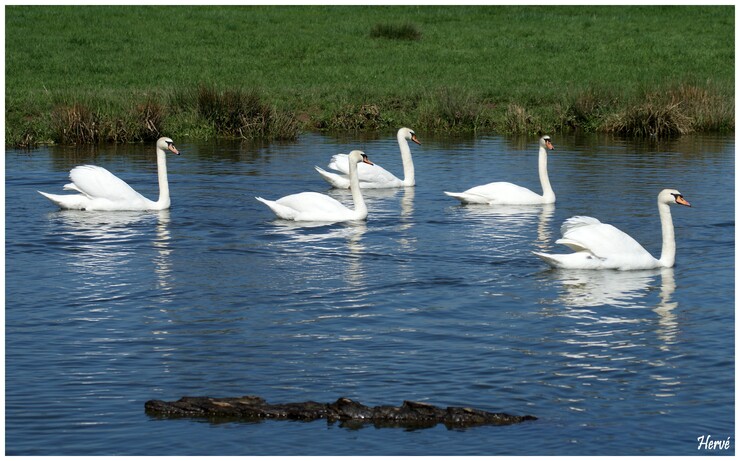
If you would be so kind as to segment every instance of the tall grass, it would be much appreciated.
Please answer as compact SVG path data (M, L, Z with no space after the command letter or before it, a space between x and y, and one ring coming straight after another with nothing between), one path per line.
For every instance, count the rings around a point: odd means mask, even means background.
M477 132L484 125L482 104L471 94L463 89L457 88L441 88L425 97L424 102L421 106L417 125L422 129L430 131L439 131L455 133L468 132Z
M519 133L558 130L616 131L630 135L658 132L674 135L690 131L734 130L734 6L585 6L6 6L6 143L31 145L40 142L133 142L162 134L194 137L291 138L306 130L371 130L412 126L418 129L466 133L503 132ZM200 98L204 81L210 86L211 110Z
M686 84L682 84L662 91L645 92L624 104L613 98L599 98L590 93L581 95L570 108L568 122L574 126L585 125L595 130L630 136L648 136L671 137L698 131L734 131L734 102L726 99L708 89Z
M197 105L198 113L205 119L211 122L216 132L221 135L234 138L251 139L255 138L289 140L296 139L298 135L298 121L289 114L280 114L273 108L263 102L261 97L257 91L234 90L228 89L220 91L213 87L200 85L197 95Z
M375 104L348 104L335 111L326 119L317 121L316 128L324 130L337 131L373 131L386 128L388 124L382 117L380 107Z
M50 123L52 132L56 141L63 144L92 144L102 142L109 142L120 143L153 140L161 136L165 116L163 106L154 99L149 98L142 102L134 104L129 111L114 115L107 114L98 109L92 109L89 105L79 102L57 105L51 110Z
M398 40L420 40L422 35L420 30L416 25L411 23L397 24L392 24L384 23L382 24L377 24L372 27L370 31L370 37L375 38L384 38Z

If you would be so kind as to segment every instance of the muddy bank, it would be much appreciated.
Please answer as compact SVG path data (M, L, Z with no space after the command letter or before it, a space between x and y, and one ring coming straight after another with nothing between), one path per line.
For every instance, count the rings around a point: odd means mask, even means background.
M509 425L538 419L531 415L520 416L488 412L483 410L465 407L450 407L442 408L426 403L406 401L400 406L383 406L370 407L347 398L340 398L332 403L320 403L311 401L294 403L271 404L256 395L230 398L184 397L177 401L169 402L158 400L150 400L145 403L145 412L151 416L173 418L187 417L216 419L257 421L267 419L311 421L324 418L329 422L339 422L344 426L359 427L372 424L377 427L428 428L441 423L450 428L460 428L484 425Z

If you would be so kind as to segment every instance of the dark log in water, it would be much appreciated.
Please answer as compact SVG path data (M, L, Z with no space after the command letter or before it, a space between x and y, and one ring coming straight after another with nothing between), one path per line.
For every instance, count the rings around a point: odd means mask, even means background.
M325 404L311 401L298 403L270 404L260 397L252 396L230 398L184 397L174 402L152 400L145 402L145 410L148 415L162 417L202 417L213 419L258 421L264 419L273 419L311 421L318 419L325 419L330 422L339 421L343 426L359 427L368 423L380 427L427 428L442 423L449 428L458 428L483 425L508 425L538 419L533 416L516 416L503 413L493 413L466 407L454 407L440 408L430 404L408 401L404 401L400 407L388 406L369 407L347 398L339 398L336 402Z

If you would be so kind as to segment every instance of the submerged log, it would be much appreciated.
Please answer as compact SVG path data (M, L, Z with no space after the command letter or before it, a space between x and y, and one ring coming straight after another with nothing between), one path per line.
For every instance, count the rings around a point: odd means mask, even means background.
M449 428L459 428L483 425L508 425L538 419L531 415L518 416L501 413L493 413L477 409L464 407L453 407L441 408L425 403L406 401L399 407L391 406L383 406L369 407L347 398L339 398L336 402L324 404L311 401L295 403L270 404L258 396L245 396L231 398L185 397L173 402L150 400L145 403L145 412L152 416L173 418L182 417L199 417L212 419L257 421L267 419L311 421L318 419L325 419L329 422L339 421L343 426L360 427L366 424L372 424L378 427L427 428L442 423Z

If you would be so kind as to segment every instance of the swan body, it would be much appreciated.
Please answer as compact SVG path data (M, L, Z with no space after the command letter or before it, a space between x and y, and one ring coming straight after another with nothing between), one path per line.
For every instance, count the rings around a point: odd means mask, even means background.
M556 197L550 183L547 170L547 149L554 149L549 136L543 136L539 142L539 158L538 163L540 180L543 191L542 196L526 188L507 182L495 182L475 187L459 193L449 192L443 192L447 195L459 200L464 204L511 205L555 204Z
M683 197L681 193L674 189L665 189L658 194L658 206L662 229L663 243L660 260L655 258L629 235L609 224L602 223L593 217L577 216L567 219L561 227L562 238L554 243L566 245L575 253L563 254L551 254L532 252L550 265L557 268L580 269L599 269L638 270L673 267L675 260L676 245L673 224L669 205L674 204L692 206Z
M409 187L415 185L414 167L408 140L421 145L413 130L406 128L400 128L397 133L397 138L403 163L404 179L400 179L377 164L370 166L362 163L358 164L359 186L364 189L379 188L388 188ZM326 171L318 166L314 167L324 179L335 188L341 188L345 189L350 187L349 172L349 162L347 154L338 154L333 156L328 166L337 173Z
M37 191L42 195L63 209L69 209L95 211L127 211L150 210L163 210L169 208L171 204L167 177L166 156L167 151L180 155L172 140L167 137L162 137L157 142L156 147L160 196L156 202L148 199L137 192L125 182L104 168L98 166L88 165L77 166L70 171L71 183L65 185L62 189L77 192L77 194L58 195Z
M350 188L355 208L350 209L333 198L326 195L314 192L306 192L285 196L275 201L267 200L257 196L256 199L266 204L279 218L297 221L332 222L339 222L366 219L368 212L360 189L357 168L359 163L372 164L364 153L358 150L354 150L348 155Z

